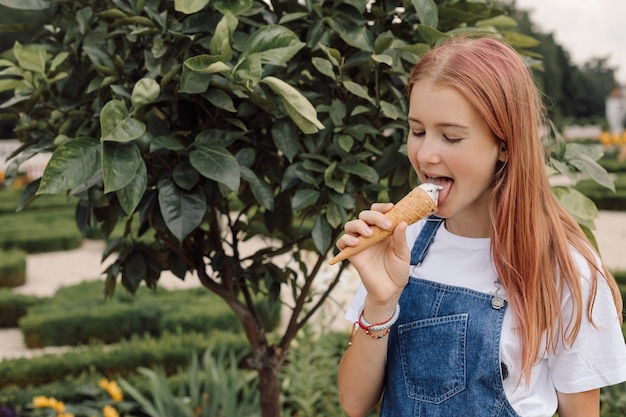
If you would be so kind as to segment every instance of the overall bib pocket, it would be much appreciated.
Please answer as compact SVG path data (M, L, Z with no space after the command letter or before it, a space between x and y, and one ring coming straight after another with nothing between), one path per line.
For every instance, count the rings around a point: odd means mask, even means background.
M457 314L448 316L436 317L405 323L398 326L398 332L400 355L401 362L407 396L415 400L439 404L464 390L466 385L466 342L468 314Z

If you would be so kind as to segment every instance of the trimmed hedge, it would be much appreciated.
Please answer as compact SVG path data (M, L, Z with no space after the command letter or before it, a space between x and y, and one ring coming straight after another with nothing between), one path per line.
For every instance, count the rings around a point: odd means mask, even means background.
M8 289L0 289L0 328L17 327L19 319L27 314L28 309L39 302L40 298L33 296L17 294Z
M17 249L9 249L4 251L0 257L0 287L5 288L13 288L24 284L26 280L26 254L24 251Z
M86 372L99 374L111 378L133 374L138 367L160 367L168 374L173 374L180 368L188 364L190 354L195 352L200 353L210 346L221 344L228 344L229 348L240 354L247 352L248 344L243 334L219 331L209 333L181 332L163 334L159 339L136 336L114 345L93 344L73 349L61 354L47 354L35 357L0 361L0 403L8 403L6 389L30 387L38 387L39 395L45 395L41 386L56 381L65 381L69 378L77 378Z
M225 302L216 295L202 287L186 290L168 291L159 287L156 292L142 286L134 296L123 290L118 291L112 299L105 299L103 295L103 283L99 281L90 281L73 286L59 289L54 297L45 300L32 307L19 322L26 346L30 348L87 344L93 341L108 343L114 343L137 334L149 334L157 337L165 333L179 330L195 332L204 332L215 329L235 331L241 330L240 322Z

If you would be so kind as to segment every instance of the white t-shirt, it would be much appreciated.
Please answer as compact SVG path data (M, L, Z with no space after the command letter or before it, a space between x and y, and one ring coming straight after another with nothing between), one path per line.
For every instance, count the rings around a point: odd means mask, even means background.
M527 390L524 378L520 380L520 365L521 345L518 334L515 330L515 316L510 308L505 312L501 340L501 360L506 364L509 375L503 382L508 400L519 415L525 417L551 417L556 411L558 403L555 389L563 393L576 393L611 385L626 381L626 346L609 288L604 280L600 279L592 317L596 328L586 320L586 308L584 312L580 330L573 346L563 348L563 342L559 344L556 354L544 354L533 367L530 383ZM441 225L422 264L413 268L411 276L450 285L465 287L485 293L495 293L497 279L491 255L489 238L468 238L452 234ZM366 295L366 291L362 283L346 313L346 319L355 322ZM582 256L576 253L576 261L582 273L583 300L587 299L589 288L589 270ZM423 220L407 228L407 240L411 249L425 221ZM563 318L566 325L572 312L571 296L567 291L562 303ZM505 296L504 290L500 288L497 294Z

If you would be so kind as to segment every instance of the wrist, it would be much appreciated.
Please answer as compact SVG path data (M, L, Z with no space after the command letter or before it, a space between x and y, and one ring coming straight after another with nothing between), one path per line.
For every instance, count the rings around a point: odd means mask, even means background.
M371 323L378 323L384 321L388 319L393 315L395 310L398 303L398 299L394 299L382 302L378 302L370 299L366 297L364 305L364 310L367 320Z

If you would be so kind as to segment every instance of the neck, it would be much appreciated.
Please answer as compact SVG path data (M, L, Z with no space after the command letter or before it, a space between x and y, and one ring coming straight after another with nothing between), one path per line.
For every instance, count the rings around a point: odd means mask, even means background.
M459 236L471 238L487 238L491 237L491 222L464 222L449 218L445 220L445 228L451 233Z

